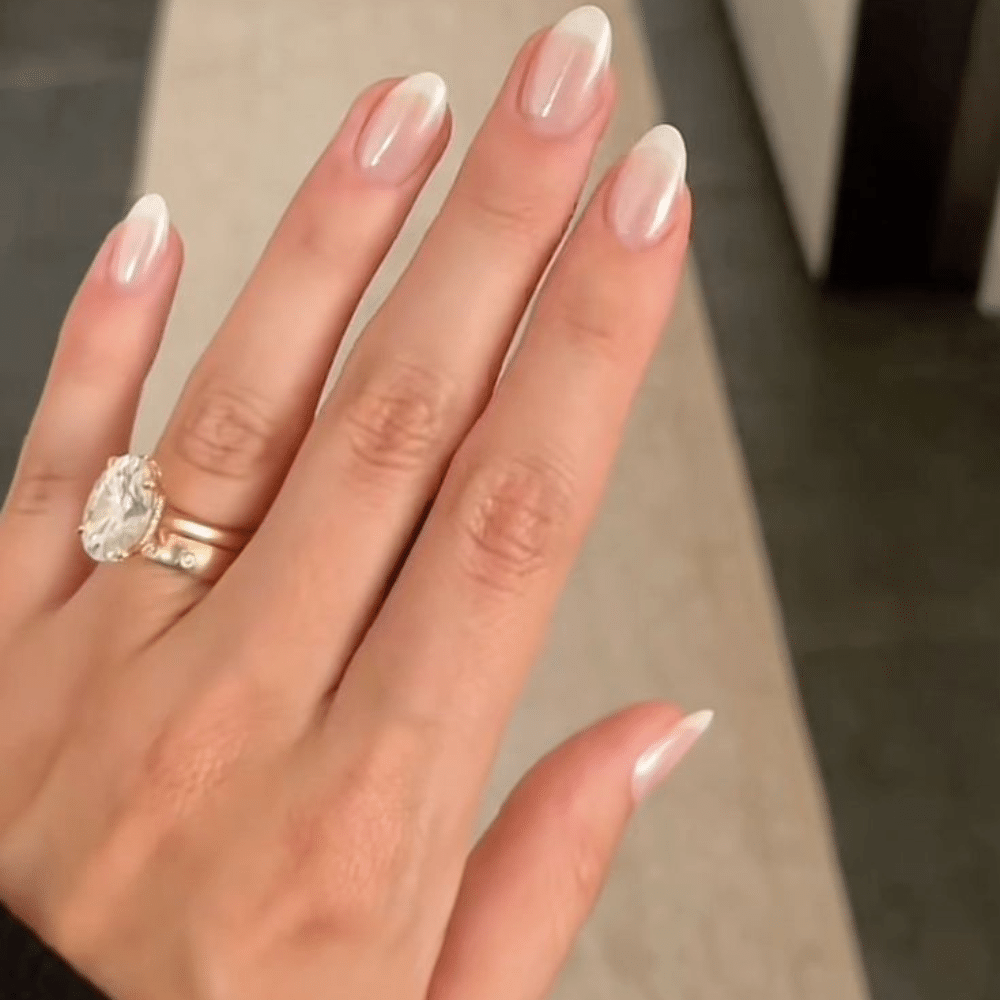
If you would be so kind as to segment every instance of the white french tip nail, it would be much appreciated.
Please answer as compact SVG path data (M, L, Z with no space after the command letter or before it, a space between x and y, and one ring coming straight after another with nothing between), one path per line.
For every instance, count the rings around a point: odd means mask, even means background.
M687 164L686 146L681 133L671 125L658 125L643 136L631 150L618 176L610 202L610 221L621 242L631 249L639 250L656 243L665 233L670 223L676 203L685 183Z
M613 41L612 27L606 11L595 5L585 5L572 10L553 26L552 31L558 34L575 36L587 42L594 54L594 74L598 73L609 66Z
M570 12L552 27L536 50L522 93L522 110L535 130L546 136L568 136L580 128L593 114L597 106L600 84L607 72L612 46L612 29L607 15L597 6L584 6Z
M169 210L163 197L157 194L146 194L137 201L122 223L113 269L116 280L122 285L130 286L135 284L148 274L166 247L170 230Z
M410 177L423 161L441 129L448 105L448 92L446 83L437 73L421 72L402 80L385 97L368 122L359 141L358 156L360 166L373 177L386 184L398 184Z
M400 83L399 89L424 97L427 104L427 118L440 120L444 113L448 98L448 88L443 78L435 72L426 71L412 75Z
M697 736L704 734L711 725L714 720L715 714L714 710L706 709L690 714L685 721L688 728L694 732Z
M633 770L632 787L634 801L638 803L647 797L649 793L663 782L709 727L714 719L714 711L703 710L691 714L680 721L667 735L650 746L638 759Z
M679 183L683 181L686 175L687 165L687 157L686 144L681 133L675 126L667 124L660 124L648 131L638 142L634 148L638 150L650 149L662 155L675 167Z

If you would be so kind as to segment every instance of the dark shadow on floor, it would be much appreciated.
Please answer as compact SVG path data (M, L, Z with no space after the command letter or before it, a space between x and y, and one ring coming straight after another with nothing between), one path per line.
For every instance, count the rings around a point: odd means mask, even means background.
M694 252L785 618L791 650L832 812L839 851L874 1000L996 1000L1000 986L1000 549L996 524L1000 513L1000 328L964 305L907 294L879 300L849 300L824 295L807 280L761 128L719 0L642 0L648 37L669 117L687 136L696 213Z

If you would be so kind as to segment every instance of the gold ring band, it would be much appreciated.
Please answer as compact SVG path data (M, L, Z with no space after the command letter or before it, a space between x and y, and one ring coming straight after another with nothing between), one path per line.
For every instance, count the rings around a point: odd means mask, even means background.
M250 536L249 532L206 525L191 518L172 507L168 504L161 518L161 525L169 525L172 531L187 538L220 548L237 552L245 546Z
M249 533L215 527L196 521L166 504L155 530L139 550L142 556L161 565L182 570L206 582L215 582L233 562L249 539Z

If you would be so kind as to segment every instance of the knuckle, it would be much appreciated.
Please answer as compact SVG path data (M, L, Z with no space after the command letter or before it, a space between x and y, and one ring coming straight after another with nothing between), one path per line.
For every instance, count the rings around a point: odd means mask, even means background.
M331 195L339 193L341 177L336 176L312 180L309 191L303 194L286 219L284 236L289 241L285 245L294 255L318 266L327 267L332 264L340 265L356 256L357 248L352 242L353 231L351 227L343 225L343 216L330 210Z
M413 745L416 731L399 725L387 727L363 749L351 757L323 795L313 797L287 816L280 839L284 860L279 883L300 903L290 909L300 914L295 931L301 935L361 935L399 923L415 911L416 883L427 838L423 784L413 773L418 756Z
M169 720L142 758L128 814L143 820L154 817L158 831L165 834L186 818L209 795L227 780L253 740L276 710L245 675L233 676L210 686Z
M268 866L253 884L235 880L231 872L191 909L189 924L200 995L219 1000L258 995L262 956L311 952L335 942L345 947L362 946L378 939L406 937L418 918L409 832L395 817L397 813L383 786L370 780L381 768L362 761L357 771L279 813L276 826L269 837Z
M592 822L580 819L572 821L566 820L561 823L558 859L549 870L547 900L544 925L553 947L562 948L575 937L583 921L595 905L605 880L609 862L608 845Z
M622 830L619 821L610 824L608 815L594 810L592 801L578 789L565 789L549 800L547 815L543 821L549 843L553 846L553 862L548 871L548 898L551 902L547 911L548 928L553 944L558 945L573 939L585 917L594 906L607 877L615 846Z
M460 505L459 521L465 569L473 579L489 588L504 590L515 586L526 577L545 569L558 556L567 534L567 528L574 505L574 489L572 478L562 466L550 460L514 460L485 467L473 475Z
M34 518L47 515L69 501L77 499L81 484L78 476L69 470L53 464L26 463L23 469L17 472L6 507L7 511L14 516Z
M200 391L178 429L175 440L176 451L184 460L197 469L228 478L244 478L268 462L278 443L278 433L264 400L248 389L210 383Z
M622 324L614 319L622 314L621 306L608 301L608 293L600 289L596 283L590 287L581 287L572 295L558 299L553 303L551 316L552 328L574 347L612 362L621 362L630 344L630 338L623 335Z
M343 416L346 443L352 463L362 474L404 472L417 468L434 457L436 452L444 443L452 394L451 388L440 376L408 364L397 364L369 379L345 405Z
M266 696L249 679L234 675L211 684L168 717L121 784L113 786L113 809L99 835L88 846L69 891L47 917L46 935L64 954L85 964L121 929L121 901L134 894L139 872L156 873L164 857L180 860L194 843L197 820L208 801L216 799L221 787L235 776L238 764L253 747L265 720L274 716L277 696ZM184 902L192 919L203 903L208 882L189 886ZM210 924L201 920L191 927L199 932Z
M609 858L606 838L593 822L583 818L577 818L563 843L569 845L565 862L566 896L575 902L577 911L588 911L595 901L605 880Z
M469 177L464 189L461 206L474 226L491 234L498 234L520 240L543 237L554 244L556 236L549 231L553 228L552 213L548 208L548 200L541 191L532 190L531 185L515 186L490 178Z

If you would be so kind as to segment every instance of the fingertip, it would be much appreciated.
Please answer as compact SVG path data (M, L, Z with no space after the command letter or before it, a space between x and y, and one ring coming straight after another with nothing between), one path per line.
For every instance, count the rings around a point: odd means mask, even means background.
M114 301L123 301L137 296L141 299L160 296L167 292L172 295L183 266L185 253L183 239L167 213L164 202L156 195L156 201L146 201L151 196L144 196L126 217L111 228L91 263L74 300L74 309L93 307L100 309L109 308ZM154 216L136 211L145 202L166 214Z
M674 703L660 700L651 700L626 707L578 732L556 748L530 771L522 784L536 783L543 794L547 787L574 788L577 796L630 808L631 803L627 794L632 782L637 760L652 746L661 741L685 719L686 712Z
M657 738L642 751L635 763L632 775L632 789L634 801L639 804L656 788L664 782L709 728L714 718L714 710L704 709L689 714L674 722Z

